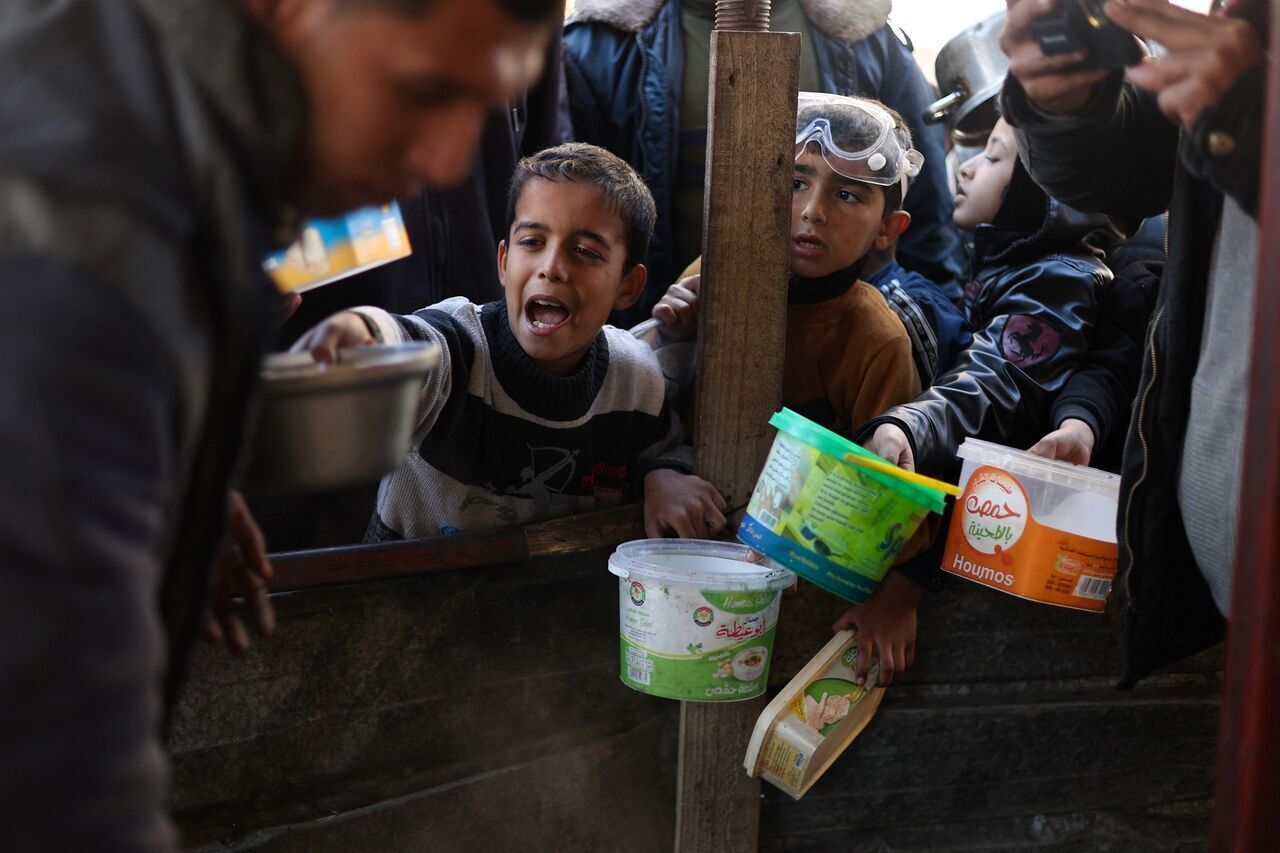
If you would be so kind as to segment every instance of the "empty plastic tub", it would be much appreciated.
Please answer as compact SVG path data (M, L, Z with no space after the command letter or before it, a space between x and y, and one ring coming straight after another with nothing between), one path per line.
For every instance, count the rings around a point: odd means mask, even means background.
M860 603L874 590L906 543L930 511L942 513L946 503L943 492L880 472L856 467L842 460L848 454L879 460L867 450L785 408L769 420L779 430L738 532L738 539L819 586L851 602Z
M963 492L957 503L944 552L943 569L966 579L1020 597L1044 603L1102 612L1116 572L1117 562L1116 528L1119 476L1095 469L1049 460L1000 445L970 438L963 442L957 453L964 460L961 477Z
M751 550L738 544L701 540L651 539L624 543L610 557L608 570L619 577L621 681L637 691L668 698L696 701L733 701L754 698L765 691L775 637L781 590L795 582L790 571L750 562Z

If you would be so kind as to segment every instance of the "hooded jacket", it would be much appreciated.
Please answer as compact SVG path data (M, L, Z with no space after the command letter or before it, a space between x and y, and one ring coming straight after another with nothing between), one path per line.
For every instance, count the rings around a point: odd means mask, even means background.
M1178 477L1190 408L1191 388L1199 360L1214 239L1221 221L1223 196L1228 193L1249 215L1256 215L1266 60L1244 73L1216 104L1204 110L1189 134L1183 134L1162 115L1155 97L1129 86L1118 73L1108 78L1084 113L1072 117L1048 116L1032 106L1017 80L1009 78L1002 93L1002 112L1015 128L1030 171L1046 187L1080 207L1128 217L1150 216L1168 209L1168 254L1152 319L1146 333L1137 398L1125 446L1121 477L1118 588L1126 671L1121 684L1127 688L1160 667L1220 642L1225 625L1191 551L1177 496ZM1264 35L1266 3L1246 2L1234 7ZM1224 134L1232 145L1220 145Z
M165 770L160 738L166 660L172 689L198 623L210 563L222 533L228 479L237 459L245 408L270 318L279 301L258 265L268 245L287 241L293 232L275 200L300 139L304 107L297 81L232 0L9 0L0 9L0 192L0 291L7 323L0 341L0 762L0 825L12 849L170 849L174 839L165 814Z
M1101 257L1120 237L1105 217L1084 215L1043 194L1017 162L1008 189L993 223L981 225L974 232L970 281L966 289L966 309L974 340L958 356L953 367L911 403L895 407L860 428L857 438L862 440L884 422L896 423L910 439L917 468L928 474L951 477L957 468L956 450L965 437L976 437L1018 447L1028 446L1046 432L1050 402L1064 385L1087 347L1099 299L1112 276Z
M641 173L655 198L658 216L646 261L650 281L633 320L640 321L673 281L676 273L672 225L680 127L679 109L683 75L683 52L679 0L579 0L565 30L565 72L575 138L605 147L626 160ZM800 0L809 21L823 92L873 97L900 112L910 127L915 146L924 156L926 164L908 192L904 206L913 216L912 226L899 242L898 254L904 265L939 283L959 277L960 238L951 223L952 195L948 187L941 127L925 125L921 117L934 96L905 43L887 22L891 4L885 0L844 4L828 0Z

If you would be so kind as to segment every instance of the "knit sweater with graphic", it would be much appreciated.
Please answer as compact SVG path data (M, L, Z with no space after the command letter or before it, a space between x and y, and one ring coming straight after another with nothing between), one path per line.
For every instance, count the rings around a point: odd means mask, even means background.
M368 540L412 538L532 522L615 505L638 498L644 474L656 467L686 467L679 458L666 455L680 444L680 427L665 400L663 376L650 350L620 329L604 327L576 370L563 378L544 371L525 353L511 329L504 302L477 305L456 297L405 316L370 307L355 308L381 342L430 341L440 345L443 360L424 382L411 449L403 463L382 481Z

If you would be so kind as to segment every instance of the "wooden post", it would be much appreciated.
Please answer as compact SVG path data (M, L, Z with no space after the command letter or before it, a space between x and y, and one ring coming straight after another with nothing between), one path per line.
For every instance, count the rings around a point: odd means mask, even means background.
M697 472L724 491L732 508L746 504L773 437L767 419L780 406L785 345L786 290L800 39L798 34L722 30L719 7L711 44L705 208L695 438ZM755 851L759 824L759 782L748 777L741 765L751 729L766 703L764 699L728 704L682 703L677 793L676 846L677 851Z
M1261 144L1258 253L1254 283L1254 331L1249 388L1249 416L1245 433L1245 464L1242 479L1231 614L1228 629L1223 709L1220 722L1211 843L1216 852L1274 849L1280 834L1280 674L1280 511L1280 448L1273 433L1280 418L1280 389L1275 380L1280 361L1280 272L1280 179L1280 56L1274 48L1280 43L1280 3L1271 1L1266 101Z

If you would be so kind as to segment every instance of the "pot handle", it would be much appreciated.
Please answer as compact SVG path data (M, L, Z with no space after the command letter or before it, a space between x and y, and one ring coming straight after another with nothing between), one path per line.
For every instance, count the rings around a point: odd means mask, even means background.
M945 120L950 111L964 100L967 96L963 90L958 89L930 104L923 115L923 120L929 124L936 124Z

